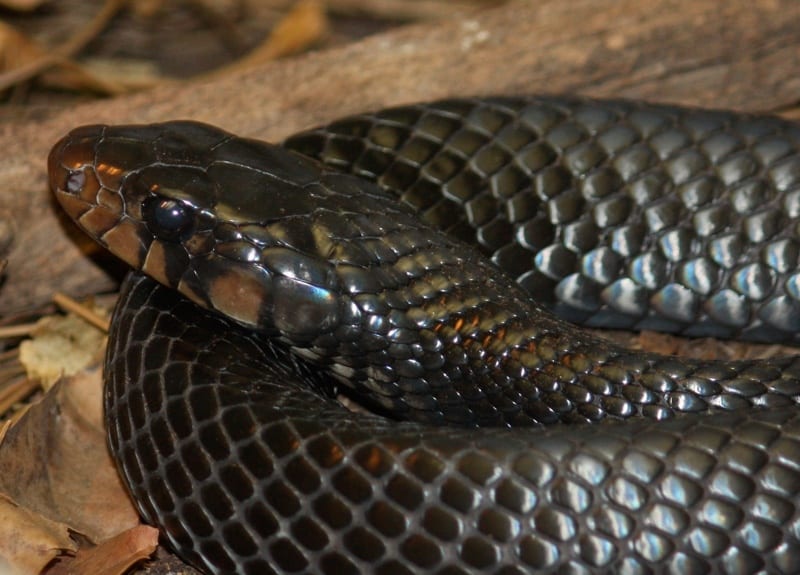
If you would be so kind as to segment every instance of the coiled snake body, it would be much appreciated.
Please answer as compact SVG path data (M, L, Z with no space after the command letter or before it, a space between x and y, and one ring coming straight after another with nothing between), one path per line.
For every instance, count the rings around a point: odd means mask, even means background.
M622 102L559 98L496 98L438 102L356 116L291 138L284 145L326 163L197 123L78 128L56 144L49 158L50 183L65 210L98 241L138 270L126 280L113 321L106 366L106 414L111 450L143 518L159 526L170 545L185 559L212 573L716 573L800 573L800 359L724 363L686 360L619 349L549 315L530 296L574 320L623 327L657 327L685 333L795 340L799 323L800 126L774 118ZM339 393L379 414L352 413L332 398Z

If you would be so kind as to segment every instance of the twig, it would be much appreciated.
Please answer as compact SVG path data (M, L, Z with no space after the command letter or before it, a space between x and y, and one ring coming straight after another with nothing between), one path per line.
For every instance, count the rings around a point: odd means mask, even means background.
M13 361L9 361L7 366L0 367L0 386L4 386L8 384L9 381L26 373L25 368L19 360L15 360Z
M10 382L4 390L0 390L0 414L4 414L15 404L23 400L40 388L39 382L23 377L13 382Z
M12 360L18 356L18 348L14 347L5 351L0 352L0 364L7 361Z
M74 314L83 319L90 324L99 329L107 332L110 324L109 320L99 315L84 305L64 294L57 292L53 296L54 303L63 310Z
M26 323L24 324L20 324L8 326L0 327L0 339L2 339L28 336L36 326L36 323Z

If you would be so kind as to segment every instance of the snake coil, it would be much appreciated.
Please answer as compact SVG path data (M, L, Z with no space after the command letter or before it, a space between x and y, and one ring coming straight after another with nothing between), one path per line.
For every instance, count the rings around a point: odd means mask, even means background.
M576 322L631 328L659 328L686 334L795 341L800 323L800 126L776 118L616 101L534 97L455 100L402 107L352 117L289 138L283 149L192 122L76 129L55 145L49 159L50 184L63 207L87 232L133 267L115 311L106 364L106 414L111 450L140 512L181 556L209 573L521 574L526 573L800 573L800 358L720 363L680 359L620 349L552 316L542 305ZM348 411L333 398L343 395L380 415Z

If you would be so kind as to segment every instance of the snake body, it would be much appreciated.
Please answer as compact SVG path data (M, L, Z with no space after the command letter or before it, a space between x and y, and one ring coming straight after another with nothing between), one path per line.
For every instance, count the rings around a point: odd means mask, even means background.
M794 339L797 321L795 292L800 201L800 127L775 118L612 101L559 98L494 98L421 104L353 117L291 138L284 145L322 161L193 122L76 129L55 145L49 159L50 184L66 211L88 232L137 270L125 282L112 324L105 373L105 400L110 449L144 519L159 526L172 547L187 560L211 573L791 573L800 571L800 359L706 363L618 349L550 315L529 294L570 317L594 324L665 327L674 331ZM352 413L333 400L338 393L377 413Z

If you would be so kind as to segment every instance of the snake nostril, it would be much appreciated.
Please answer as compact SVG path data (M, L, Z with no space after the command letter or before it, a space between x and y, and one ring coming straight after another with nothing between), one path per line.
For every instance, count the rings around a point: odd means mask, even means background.
M64 183L63 190L73 194L79 194L86 184L86 173L81 169L80 171L73 171L69 172Z
M92 125L74 129L55 144L49 153L47 163L50 188L54 192L61 191L69 194L78 195L88 187L93 188L92 180L97 178L90 173L86 173L86 168L93 165L96 154L96 145L101 138L105 127L101 125Z

